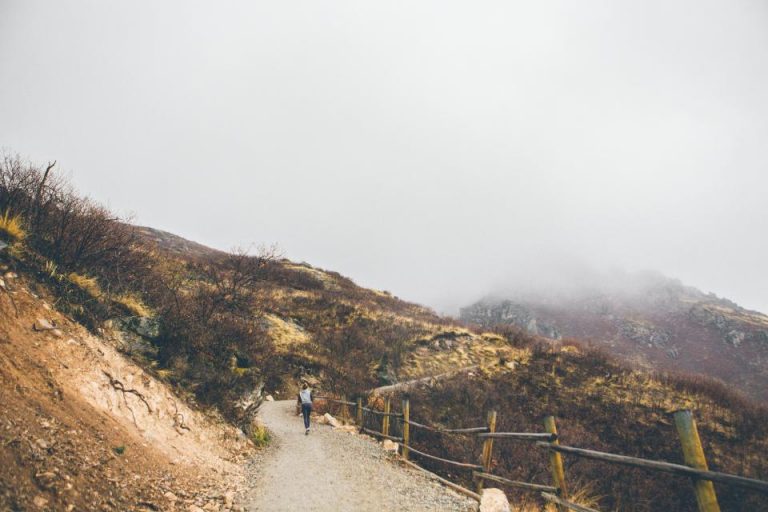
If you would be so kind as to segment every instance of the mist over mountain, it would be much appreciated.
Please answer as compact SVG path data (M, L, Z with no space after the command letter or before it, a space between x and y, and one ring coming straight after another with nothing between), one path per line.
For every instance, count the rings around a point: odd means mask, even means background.
M245 512L249 510L348 512L476 510L475 504L442 500L456 489L481 502L508 496L515 511L588 510L635 512L690 512L720 503L724 510L768 511L768 429L768 4L760 0L610 2L605 0L325 2L0 0L0 510ZM313 389L314 414L296 418L295 396L305 384ZM438 475L451 491L427 475L413 479L419 466ZM390 443L380 450L364 436L371 434Z
M601 273L584 269L580 275L551 282L532 276L530 283L521 282L515 287L501 287L473 304L461 309L460 318L464 321L488 328L501 325L517 325L532 334L558 340L570 338L584 340L604 348L637 366L655 370L666 370L705 374L718 378L761 401L768 399L768 315L743 308L731 300L707 293L657 272L631 272L614 271Z
M287 258L337 270L363 284L451 313L523 268L543 279L550 259L585 262L597 268L656 269L755 309L768 310L768 236L768 172L768 78L766 4L762 2L572 2L561 0L531 3L426 1L399 3L226 2L226 8L208 3L50 2L7 0L0 4L0 67L10 71L0 76L0 145L37 161L58 160L60 170L72 172L80 189L121 212L137 212L134 220L222 250L252 243L278 243Z

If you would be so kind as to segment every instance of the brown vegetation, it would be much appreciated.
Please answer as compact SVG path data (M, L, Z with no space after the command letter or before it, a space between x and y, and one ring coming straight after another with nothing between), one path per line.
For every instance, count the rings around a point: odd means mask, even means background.
M561 442L572 446L683 464L681 450L671 419L671 411L680 408L693 409L711 469L766 480L768 476L768 466L763 455L768 447L768 411L715 381L702 377L655 375L628 370L599 350L568 347L562 349L534 349L530 359L514 371L498 373L489 377L456 376L410 392L411 416L415 421L450 427L479 426L484 424L486 411L498 410L497 431L542 432L542 417L556 414ZM694 511L696 507L690 483L687 479L565 456L567 477L575 488L589 486L600 499L600 510L644 511L659 510ZM510 479L549 484L546 452L523 442L499 440L495 443L492 472ZM477 462L481 443L464 436L411 429L413 446L456 460ZM723 510L759 510L768 506L768 498L757 493L718 484L716 488ZM468 472L449 469L439 463L419 460L425 467L471 486ZM531 501L523 493L510 490L515 499Z
M626 369L601 352L567 343L557 348L514 327L499 327L494 334L463 327L424 308L384 293L363 289L338 274L279 259L273 250L253 256L242 252L227 254L176 241L172 235L126 224L100 205L78 196L50 165L44 170L8 157L0 165L0 211L26 232L2 257L11 269L29 276L30 286L55 298L55 309L97 332L113 318L152 315L160 330L150 341L158 351L156 359L140 361L147 370L192 394L198 403L220 408L230 420L239 417L234 405L240 396L265 385L270 391L288 393L298 378L314 379L322 388L349 396L380 385L439 374L446 375L429 386L416 388L411 395L414 420L454 427L482 425L488 409L499 410L498 430L539 431L543 415L556 414L562 439L571 445L680 463L681 457L668 412L678 407L693 408L712 469L765 479L768 469L760 453L767 448L767 411L705 378L649 374ZM566 472L576 488L589 483L602 498L601 507L608 510L694 510L688 482L566 457ZM546 456L516 442L497 442L492 471L517 480L548 482ZM474 463L479 447L462 437L413 430L415 447ZM756 510L766 506L764 499L745 492L717 486L725 510ZM466 473L452 473L438 464L423 464L451 478L468 481ZM452 371L469 368L473 371L449 375Z

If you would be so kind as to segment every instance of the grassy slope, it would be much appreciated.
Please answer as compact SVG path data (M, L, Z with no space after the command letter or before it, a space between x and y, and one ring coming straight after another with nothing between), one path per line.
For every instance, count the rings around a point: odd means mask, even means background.
M292 392L300 375L322 384L344 388L364 389L382 384L440 373L457 365L468 366L484 362L495 365L497 352L507 350L500 336L478 334L436 314L428 308L401 300L386 292L359 287L351 280L336 273L285 260L270 263L259 283L254 314L263 319L264 331L274 349L268 364L258 365L265 373L268 391ZM157 260L172 261L181 268L201 258L219 258L222 254L167 233L141 228L153 246ZM346 371L355 367L354 375ZM196 279L190 274L187 279Z
M565 346L561 348L527 351L515 370L499 369L490 373L455 377L413 390L410 395L415 420L457 427L483 425L486 411L493 409L499 412L497 430L543 432L541 420L547 414L557 415L561 444L659 460L683 463L680 448L671 418L671 412L682 407L693 410L711 469L768 480L768 465L763 456L768 446L768 412L715 383L701 379L659 376L628 370L599 353ZM697 508L687 479L650 473L566 456L566 473L574 488L589 487L593 496L602 496L600 510L644 511L659 510L692 511ZM517 480L549 483L546 455L526 443L497 440L494 451L493 472ZM458 436L437 435L415 430L414 445L435 453L441 452L456 460L477 460L481 444ZM767 497L718 485L717 490L723 510L764 510L768 505ZM445 466L419 461L444 475L448 471ZM470 484L466 472L458 471L449 475Z
M542 333L555 328L563 337L594 341L625 361L648 368L710 375L738 388L753 398L766 403L768 396L768 316L742 308L732 302L681 284L674 280L658 276L636 291L608 291L598 288L590 293L582 292L573 296L560 296L555 293L545 298L520 296L504 305L501 300L490 298L464 309L462 317L468 321L476 321L486 327L515 321L524 328L531 317L547 327ZM502 311L510 305L518 318L503 318Z
M395 373L399 381L480 365L474 372L449 377L411 392L415 419L457 426L482 424L486 410L498 409L500 431L541 431L540 420L546 414L557 414L563 442L572 445L661 460L683 462L670 413L679 408L693 409L712 469L768 479L768 466L759 454L768 447L768 413L712 381L657 376L629 370L598 353L571 346L539 349L513 346L500 335L475 333L445 320L417 305L406 303L384 293L361 288L336 273L283 261L261 290L270 328L268 332L278 348L274 361L283 361L281 384L290 392L292 370L301 365L314 372L323 386L332 367L350 370L347 353L337 353L324 336L327 331L362 325L363 348L380 332L402 338L402 361ZM688 480L569 458L566 470L576 489L589 485L593 496L603 496L599 505L606 510L695 510L695 505ZM511 478L548 482L546 457L527 446L511 442L497 442L493 471ZM460 438L448 438L416 432L415 442L433 453L444 452L459 460L475 460L480 446ZM759 495L717 486L723 510L755 510L768 505ZM376 384L377 347L370 346L366 384ZM446 475L445 466L425 464ZM449 476L466 480L466 474L460 473Z
M414 418L449 425L480 424L488 408L500 410L499 430L538 430L541 417L549 412L558 415L563 441L578 446L674 461L681 460L668 412L676 407L694 408L713 468L759 478L768 478L767 466L755 455L765 448L768 415L715 385L651 378L645 374L629 371L592 353L573 348L537 350L512 346L502 335L476 333L442 318L425 308L402 301L386 293L360 288L347 278L306 265L283 260L272 263L258 285L256 314L264 320L265 334L275 346L268 358L250 363L267 377L268 389L292 394L297 376L316 378L320 386L348 393L396 380L405 380L480 365L468 378L461 374L413 391ZM640 510L694 510L687 482L649 476L641 472L606 467L597 463L569 461L568 477L593 484L605 509ZM495 454L495 472L515 478L546 482L545 458L526 446L499 442ZM430 451L448 453L454 458L470 460L477 456L477 447L461 440L442 439L418 433L414 441ZM184 249L167 251L162 242L152 250L159 265L176 265L182 269L196 258L219 257L219 253L208 254L197 245L193 255ZM724 488L719 490L725 510L754 510L766 504ZM173 379L172 371L162 374Z

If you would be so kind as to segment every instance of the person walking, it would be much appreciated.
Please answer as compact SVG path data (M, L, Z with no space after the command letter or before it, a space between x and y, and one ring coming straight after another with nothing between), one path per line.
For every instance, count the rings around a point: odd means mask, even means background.
M305 435L308 435L310 431L310 416L312 409L312 392L307 383L303 381L297 400L301 407L301 410L303 417L305 429Z

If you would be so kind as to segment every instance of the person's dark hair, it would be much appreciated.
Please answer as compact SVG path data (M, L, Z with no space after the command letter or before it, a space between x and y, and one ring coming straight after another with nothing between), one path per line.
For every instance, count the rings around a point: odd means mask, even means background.
M308 384L305 382L303 382L301 387L303 388L301 389L306 389L308 388Z

